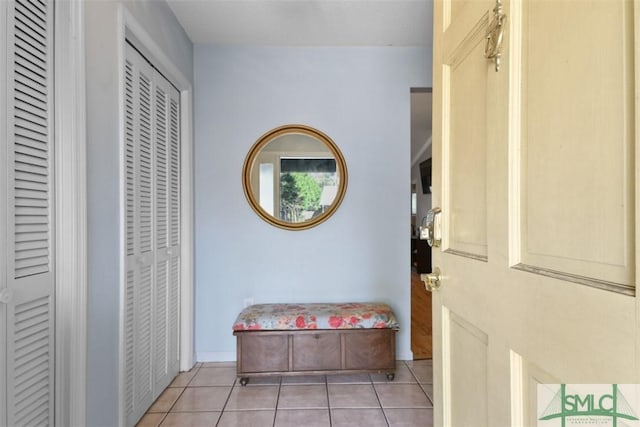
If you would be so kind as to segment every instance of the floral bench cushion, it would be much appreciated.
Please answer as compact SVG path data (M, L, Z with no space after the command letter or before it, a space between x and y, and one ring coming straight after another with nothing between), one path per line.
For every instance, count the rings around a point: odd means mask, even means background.
M398 329L399 325L392 310L387 304L381 303L308 303L306 304L258 304L247 307L241 311L233 325L233 331L256 330L282 330L323 329L382 328Z

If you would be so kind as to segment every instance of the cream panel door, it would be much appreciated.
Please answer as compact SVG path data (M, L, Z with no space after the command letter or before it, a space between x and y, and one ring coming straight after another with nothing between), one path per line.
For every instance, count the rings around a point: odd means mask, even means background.
M484 57L487 31L496 20L492 1L435 1L434 5L434 56L433 205L443 207L443 238L441 248L433 250L433 265L441 268L441 285L433 297L435 425L464 426L535 426L537 422L536 385L542 383L640 383L640 332L636 291L636 128L635 21L632 3L621 1L510 1L502 4L506 16L500 69Z

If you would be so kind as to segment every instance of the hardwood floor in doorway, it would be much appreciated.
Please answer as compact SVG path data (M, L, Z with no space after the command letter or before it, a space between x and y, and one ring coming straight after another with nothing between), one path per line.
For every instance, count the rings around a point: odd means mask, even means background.
M432 359L432 323L431 300L431 293L426 290L419 274L412 270L411 275L411 349L413 353L414 360L423 359Z

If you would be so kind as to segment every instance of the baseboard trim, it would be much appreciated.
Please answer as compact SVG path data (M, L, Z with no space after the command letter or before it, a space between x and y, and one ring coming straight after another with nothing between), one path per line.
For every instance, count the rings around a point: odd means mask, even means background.
M197 352L196 354L197 362L236 362L236 352Z
M236 352L197 352L196 357L197 362L236 362ZM413 360L413 357L411 353L401 353L396 355L398 360Z

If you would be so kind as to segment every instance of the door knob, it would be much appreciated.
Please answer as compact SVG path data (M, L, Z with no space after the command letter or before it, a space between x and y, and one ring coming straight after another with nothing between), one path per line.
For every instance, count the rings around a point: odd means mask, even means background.
M7 304L11 303L13 299L13 294L14 294L13 290L8 288L5 288L0 291L0 303Z
M441 272L439 268L435 267L432 273L425 274L421 274L421 279L425 285L425 289L432 292L438 289L441 285Z

